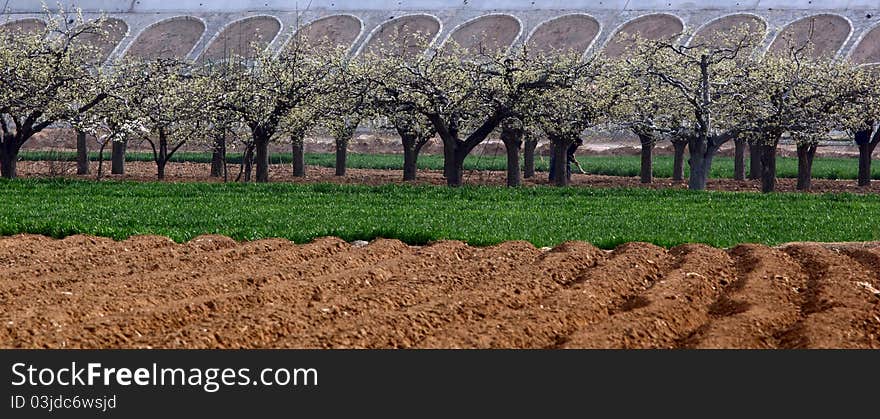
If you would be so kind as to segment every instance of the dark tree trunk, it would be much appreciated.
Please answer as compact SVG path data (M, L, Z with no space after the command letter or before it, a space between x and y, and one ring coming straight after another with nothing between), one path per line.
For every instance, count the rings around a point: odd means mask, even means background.
M452 153L452 157L447 164L445 164L447 175L447 185L453 187L461 186L463 181L463 163L468 153L461 151L461 147L456 147L454 152Z
M353 138L356 130L360 123L360 118L356 117L345 117L335 133L336 156L335 169L335 176L345 176L346 172L347 154L347 149L351 139Z
M292 155L293 177L305 177L305 172L304 149L302 139L295 139L292 143Z
M414 135L402 134L401 137L404 149L404 155L403 178L404 181L412 181L416 180L417 170L418 147L417 146L417 136Z
M505 146L507 154L507 187L519 187L521 183L520 161L519 157L522 144L523 130L519 123L508 124L506 123L502 125L502 129L500 137Z
M88 149L86 133L82 131L77 130L77 141L76 145L77 151L77 175L86 175L90 173L89 164Z
M113 141L111 145L111 174L116 174L121 175L125 173L125 155L127 142L123 141Z
M455 163L455 146L446 145L448 141L444 140L444 177L447 178L447 183L451 185L448 180L453 174Z
M760 178L762 173L761 152L762 149L760 145L756 143L749 143L750 162L749 179L752 180L756 180Z
M688 182L688 189L693 190L705 190L707 185L709 168L707 165L707 161L705 158L692 156L689 161L690 165L690 174Z
M684 180L684 156L685 150L687 146L687 142L677 141L673 142L674 156L673 169L672 180L680 182Z
M471 150L463 141L452 139L444 140L444 171L447 181L447 185L453 187L461 186L463 182L463 171L464 161Z
M859 152L859 161L858 182L858 186L869 186L871 182L871 171L872 155L877 143L872 144L870 143L858 144Z
M432 124L443 141L444 153L444 173L447 179L447 185L454 187L461 186L463 179L463 164L465 159L471 151L496 129L503 119L500 115L496 114L486 120L475 130L463 140L459 138L457 124L454 120L451 125L437 115L429 115Z
M639 137L641 144L641 154L640 177L641 183L648 184L653 183L653 151L655 144L653 137L646 135L641 135L640 133Z
M734 180L741 181L745 180L745 156L746 140L739 138L734 139L735 148L734 171Z
M535 151L538 144L538 141L534 139L529 139L524 142L523 159L523 177L527 179L535 177Z
M258 141L255 141L256 163L256 181L260 183L264 183L269 181L269 159L268 146L269 142L267 137Z
M554 172L553 181L556 186L568 186L571 178L567 175L569 164L567 151L572 142L573 141L556 140L558 141L554 141L553 154L553 170Z
M16 147L14 138L6 138L0 146L0 174L3 178L10 179L14 179L16 176L16 170L19 147Z
M816 144L802 145L797 145L798 165L798 172L797 189L803 191L810 190L811 186L812 172L812 166L817 146Z
M335 166L335 176L345 176L346 174L347 155L348 139L336 139Z
M775 192L776 180L776 157L777 147L775 144L769 145L761 145L762 150L761 153L762 173L761 177L762 185L762 192L767 193Z
M717 150L717 146L710 145L706 139L695 138L688 142L689 157L690 175L688 181L688 189L693 190L705 190L711 169L711 165L714 157L714 154Z
M156 161L157 165L157 180L164 180L165 176L165 168L167 161L167 156L168 152L167 147L167 143L164 139L160 139L159 144L159 149Z
M519 157L521 142L513 142L509 144L505 143L507 154L507 187L516 187L521 186L521 175L519 161Z
M160 159L157 163L157 179L161 181L162 180L164 180L165 176L165 169L167 161L163 160L165 159Z
M211 172L210 177L219 177L224 176L226 157L226 140L225 131L215 137L213 146L212 155Z

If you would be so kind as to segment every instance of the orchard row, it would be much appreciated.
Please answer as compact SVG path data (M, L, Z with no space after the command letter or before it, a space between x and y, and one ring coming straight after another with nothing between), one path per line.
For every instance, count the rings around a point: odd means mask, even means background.
M15 178L19 150L32 136L50 127L73 126L83 138L91 135L101 144L122 151L128 141L143 139L151 145L159 179L163 179L166 163L185 144L201 143L215 152L214 170L220 170L227 149L234 147L244 150L245 180L269 181L269 143L290 142L295 175L304 175L303 138L317 128L332 133L337 142L337 174L344 175L347 144L360 124L392 129L401 136L405 160L404 179L415 179L417 155L428 140L438 136L444 145L444 174L450 187L462 184L463 161L474 148L492 135L498 135L508 150L508 186L520 185L520 152L525 149L527 163L539 138L550 140L555 174L566 174L570 147L589 131L629 130L642 141L642 181L651 182L652 148L661 141L671 141L676 152L675 177L682 177L686 151L690 168L689 188L704 190L715 154L724 143L735 142L739 152L749 145L752 150L752 172L761 174L765 192L774 190L776 149L783 136L797 143L799 188L809 190L813 157L819 143L833 131L849 133L860 147L860 185L870 181L871 154L880 140L880 74L877 67L855 65L814 54L810 42L794 44L782 52L766 55L756 54L761 39L743 28L702 44L685 46L672 39L649 40L633 38L627 52L613 60L600 54L587 58L563 51L541 55L520 47L500 54L448 45L435 49L417 35L395 40L377 53L353 57L323 40L296 38L281 52L255 49L205 65L167 57L144 61L122 60L106 65L94 64L95 48L82 39L101 36L100 20L51 18L44 32L0 32L0 121L2 125L0 168L4 177ZM570 180L564 175L556 175L555 183L563 187ZM735 176L745 176L740 158Z

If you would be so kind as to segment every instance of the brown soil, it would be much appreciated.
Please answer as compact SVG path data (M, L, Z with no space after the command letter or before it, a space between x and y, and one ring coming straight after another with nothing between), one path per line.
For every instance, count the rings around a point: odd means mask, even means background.
M288 165L271 165L270 170L270 181L300 183L327 183L369 185L404 184L401 170L348 169L345 177L337 177L333 168L308 166L306 178L292 177L292 168ZM674 182L668 178L656 178L653 184L641 184L638 177L626 177L573 174L572 185L581 187L604 188L631 188L642 187L654 189L687 189L687 182ZM18 176L23 177L62 177L86 179L94 179L97 172L97 163L91 163L92 175L77 176L75 162L25 161L18 163ZM206 163L170 163L166 168L166 181L222 182L222 178L209 178L210 165ZM866 187L859 187L855 180L819 180L813 180L812 193L845 192L859 194L880 193L880 182L874 182ZM126 162L126 175L109 175L109 162L105 162L103 179L149 181L156 181L156 164L151 162ZM466 185L506 185L506 173L502 171L475 171L465 171L463 180ZM731 179L710 179L707 188L711 190L760 192L760 181L735 181ZM446 185L442 171L420 170L416 181L410 183L421 185ZM796 192L796 179L778 179L777 192ZM549 185L546 173L538 173L538 177L523 180L524 186ZM234 181L238 173L238 166L230 165L230 181Z
M0 238L0 348L641 348L880 348L880 248L878 243L836 244L797 243L774 248L747 244L726 250L700 245L682 245L669 250L645 243L627 243L612 251L602 251L586 243L568 242L551 249L538 249L525 242L509 242L483 249L448 240L418 247L380 238L362 247L334 238L323 238L302 246L278 239L239 243L223 236L202 236L182 245L158 236L137 236L121 242L91 236L71 236L61 241L31 234Z

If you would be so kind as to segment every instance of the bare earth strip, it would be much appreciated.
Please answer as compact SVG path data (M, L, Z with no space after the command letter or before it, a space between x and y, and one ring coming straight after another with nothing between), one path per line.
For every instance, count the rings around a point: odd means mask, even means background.
M283 182L301 184L328 183L355 185L383 185L392 184L447 185L441 170L418 170L417 181L407 182L402 181L402 170L366 169L347 169L347 176L335 176L335 169L308 165L306 178L292 177L291 165L273 164L269 168L271 182ZM579 187L604 188L687 189L687 183L683 181L674 181L670 178L655 178L652 184L642 184L638 177L595 175L573 173L571 184ZM18 176L25 178L51 178L60 177L85 180L96 180L97 163L92 162L92 175L77 176L75 162L22 161L18 163ZM166 182L222 182L223 178L210 178L210 163L175 162L166 167ZM855 179L841 180L813 179L810 193L831 193L880 194L880 182L872 182L869 186L859 187ZM109 175L109 163L105 163L102 180L156 181L156 165L151 162L126 162L126 175ZM506 173L502 171L465 170L462 183L468 185L506 186ZM737 181L732 179L713 179L708 180L707 190L719 191L761 192L760 180ZM779 178L775 189L779 192L795 192L797 179ZM535 177L522 180L524 186L550 185L547 174L539 172ZM230 181L234 181L238 173L238 166L230 165Z
M449 240L416 247L394 240L379 239L359 247L331 237L300 245L278 239L239 243L222 236L202 236L182 245L158 236L136 236L123 241L81 235L59 240L33 235L0 237L0 348L676 348L880 348L880 249L875 244L833 244L799 243L772 248L760 245L741 245L728 250L699 245L678 246L669 250L646 243L629 243L607 252L583 242L566 242L549 251L521 241L480 248Z

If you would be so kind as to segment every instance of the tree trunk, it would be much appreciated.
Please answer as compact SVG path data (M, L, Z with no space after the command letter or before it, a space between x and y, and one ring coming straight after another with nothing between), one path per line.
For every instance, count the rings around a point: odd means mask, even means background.
M90 173L89 164L88 149L86 133L82 131L77 130L77 141L76 145L77 149L77 175L86 175Z
M859 151L859 163L858 182L858 186L869 186L871 182L871 171L872 155L876 145L869 142L858 145Z
M760 178L762 170L761 159L761 146L755 142L754 144L750 143L749 145L750 159L750 165L749 176L748 176L750 180L756 180Z
M242 165L244 173L244 182L250 182L251 180L252 169L253 161L253 146L247 146L243 155Z
M706 166L706 158L696 158L692 157L690 160L690 176L688 182L688 189L693 190L705 190L707 185L708 175L709 170Z
M533 139L529 139L524 142L523 169L523 177L527 179L535 177L535 151L539 141Z
M520 170L519 157L521 142L515 142L505 143L507 154L507 187L517 187L521 186L521 174Z
M444 140L444 177L448 180L453 174L455 163L455 146L447 145L447 140ZM447 183L449 184L449 180Z
M507 187L519 187L521 183L520 161L519 157L522 144L522 138L524 133L520 123L514 124L503 124L500 137L505 146L507 154Z
M336 139L335 166L335 176L346 176L347 151L348 143L348 139Z
M467 153L463 152L458 146L453 151L451 160L445 165L447 168L447 185L451 187L457 187L462 185L463 179L463 163Z
M655 143L652 137L644 135L639 135L641 146L641 148L640 182L645 184L649 184L653 182L653 151Z
M268 145L269 143L268 138L262 138L255 142L256 162L256 181L259 183L264 183L269 181L269 160Z
M6 138L0 146L0 174L3 178L10 179L14 179L16 176L16 171L18 152L18 147L16 147L12 138Z
M673 171L672 180L680 182L684 180L684 154L687 144L687 142L678 141L673 143L674 154Z
M103 173L104 151L108 141L104 141L101 145L98 151L98 164L96 176L96 180L100 180Z
M167 161L167 156L168 152L167 147L167 142L160 134L159 149L156 160L157 166L157 179L161 181L165 179L165 168Z
M817 144L801 145L797 145L798 165L798 171L797 190L807 191L811 188L812 168L813 161L817 147Z
M739 138L734 139L735 148L734 171L734 180L741 181L745 180L745 156L746 140Z
M113 141L111 147L111 174L116 174L121 175L125 173L125 154L126 150L127 142L123 141Z
M705 190L709 178L714 157L720 144L713 145L707 140L697 138L692 140L688 144L689 155L690 175L688 181L688 189L693 190Z
M304 147L302 139L295 139L292 143L292 155L293 177L305 177Z
M401 135L401 137L404 149L404 155L403 178L404 181L412 181L416 180L418 151L417 144L417 137L413 135Z
M560 187L569 185L570 178L566 175L568 166L568 156L567 151L572 142L569 141L554 141L553 152L553 170L554 174L553 179L555 185Z
M464 142L453 138L449 138L443 140L444 148L444 174L447 180L447 185L453 187L461 186L463 182L463 169L464 161L470 151L466 146Z
M762 183L762 192L767 193L774 192L776 184L776 157L777 147L775 144L771 145L765 145L761 145L762 150L761 153L762 173L761 177Z
M214 140L212 155L211 172L210 177L220 177L224 175L226 156L226 141L225 132L217 135Z

